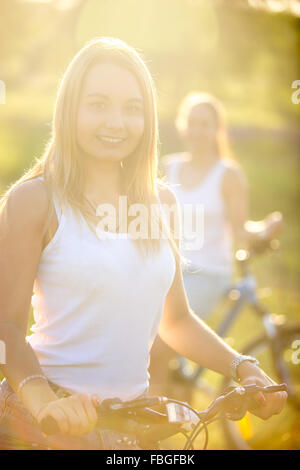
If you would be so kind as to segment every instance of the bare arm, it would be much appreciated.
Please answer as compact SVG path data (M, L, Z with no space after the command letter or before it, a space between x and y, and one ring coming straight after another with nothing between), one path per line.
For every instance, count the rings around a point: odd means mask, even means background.
M1 369L12 388L16 391L19 383L26 377L38 374L43 374L36 356L30 345L25 340L29 316L33 286L43 245L43 229L48 206L47 194L41 181L28 181L19 186L12 192L6 205L0 216L0 310L1 314L0 325L0 339L4 342L6 349L6 363L1 365ZM37 379L26 384L23 388L20 398L33 415L46 402L57 398L48 384L44 381Z
M282 226L282 215L278 212L269 214L264 220L258 221L253 221L249 220L249 186L246 177L241 169L238 165L234 165L226 170L224 177L222 188L223 197L225 204L227 218L231 226L235 242L238 248L248 248L249 244L254 244L258 242L276 237L280 233Z
M236 351L231 348L218 336L200 319L192 312L189 305L184 287L180 263L177 260L175 277L172 285L166 297L159 333L160 337L172 348L179 353L202 366L208 368L224 375L230 377L230 366L233 360L238 354ZM280 412L284 406L287 396L285 392L278 392L265 397L261 394L258 395L257 400L260 407L250 410L255 414L261 418L266 419L272 415ZM269 385L274 383L260 368L249 362L243 362L238 367L238 374L243 383L256 383L259 385ZM161 200L165 203L172 205L177 203L176 199L172 191L167 190L160 194Z
M0 340L6 344L6 363L0 366L9 383L23 403L35 418L39 421L49 415L57 421L60 432L74 436L85 434L93 429L98 419L95 409L99 397L80 393L71 395L70 397L58 399L46 380L36 378L26 382L18 394L18 384L25 378L34 375L44 375L34 351L26 340L26 336L33 286L42 250L47 241L44 235L44 228L49 203L47 193L41 181L36 180L24 183L14 190L4 210L0 215L0 309L1 313L0 326ZM51 228L52 233L58 227L57 217Z

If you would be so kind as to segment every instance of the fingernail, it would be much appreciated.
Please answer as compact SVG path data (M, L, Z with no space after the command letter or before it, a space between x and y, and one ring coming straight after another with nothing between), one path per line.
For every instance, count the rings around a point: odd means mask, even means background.
M266 399L265 397L261 392L258 397L258 400L260 404L264 406L266 403Z

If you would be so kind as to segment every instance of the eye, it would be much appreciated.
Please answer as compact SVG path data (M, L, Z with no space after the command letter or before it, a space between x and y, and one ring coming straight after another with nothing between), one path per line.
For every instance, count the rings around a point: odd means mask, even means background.
M95 110L104 110L106 106L106 103L98 101L94 102L92 102L90 103L90 107Z
M130 113L134 113L133 114L135 113L138 114L138 113L142 113L143 109L141 105L137 104L129 104L126 106L126 110Z

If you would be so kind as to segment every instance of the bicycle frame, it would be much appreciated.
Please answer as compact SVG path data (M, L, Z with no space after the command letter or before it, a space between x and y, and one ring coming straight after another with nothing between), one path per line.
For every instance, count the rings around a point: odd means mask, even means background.
M224 337L237 318L242 313L244 306L249 305L253 310L261 319L267 336L270 340L270 344L273 345L272 349L274 353L274 361L276 358L276 364L279 363L280 356L276 352L276 338L278 337L279 329L272 319L270 312L260 301L257 292L257 283L254 275L249 272L247 264L243 261L242 268L243 277L238 281L230 286L223 297L227 299L231 291L235 291L236 300L234 302L232 307L228 311L215 332L221 337ZM191 382L196 382L204 372L205 368L199 366L194 373L185 378ZM290 382L283 372L286 368L280 367L282 374L280 376L286 383Z

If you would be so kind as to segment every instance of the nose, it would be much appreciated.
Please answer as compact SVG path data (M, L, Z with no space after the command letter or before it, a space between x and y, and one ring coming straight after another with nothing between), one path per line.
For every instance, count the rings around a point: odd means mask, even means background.
M122 110L118 107L114 107L110 109L108 114L107 114L105 123L107 128L113 130L119 130L124 128L124 121L122 113Z

